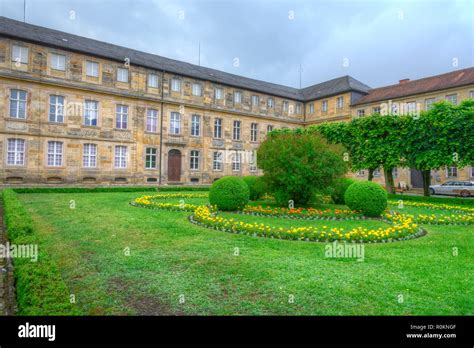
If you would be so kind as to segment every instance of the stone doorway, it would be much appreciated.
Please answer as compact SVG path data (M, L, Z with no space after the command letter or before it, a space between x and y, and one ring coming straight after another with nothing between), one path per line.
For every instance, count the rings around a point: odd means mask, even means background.
M181 152L178 150L173 149L169 151L168 156L168 182L179 182L181 177Z

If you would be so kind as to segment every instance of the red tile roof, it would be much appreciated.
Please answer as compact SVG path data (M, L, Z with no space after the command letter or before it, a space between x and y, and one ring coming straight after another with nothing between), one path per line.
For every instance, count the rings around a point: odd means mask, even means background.
M371 89L368 94L356 101L353 105L358 105L408 96L440 90L474 84L474 67L464 69L416 80L404 82L394 85Z

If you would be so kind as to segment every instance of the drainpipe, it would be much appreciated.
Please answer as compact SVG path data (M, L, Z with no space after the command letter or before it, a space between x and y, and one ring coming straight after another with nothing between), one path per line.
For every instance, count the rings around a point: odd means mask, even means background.
M164 114L163 116L163 111L164 85L164 70L162 70L161 79L161 99L160 120L160 144L159 149L160 147L159 153L160 151L159 160L160 158L159 167L159 186L163 185L162 184L162 162L163 136L163 120Z

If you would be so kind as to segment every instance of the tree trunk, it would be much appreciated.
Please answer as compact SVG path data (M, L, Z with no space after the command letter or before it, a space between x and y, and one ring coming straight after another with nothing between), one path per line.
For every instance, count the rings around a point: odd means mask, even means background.
M384 166L383 171L384 169L385 185L386 189L388 193L393 194L395 193L394 181L392 172L392 168L385 168Z
M375 170L371 169L368 169L368 181L372 181L373 179L373 171Z
M429 170L422 170L421 173L422 173L423 185L424 196L430 196L430 192L429 187L431 183L431 171Z

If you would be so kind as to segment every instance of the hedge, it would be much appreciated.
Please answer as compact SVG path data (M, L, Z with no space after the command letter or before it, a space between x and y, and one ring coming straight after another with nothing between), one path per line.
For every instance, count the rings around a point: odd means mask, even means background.
M2 193L5 221L7 230L7 234L10 244L22 245L27 244L38 245L38 260L34 262L27 258L13 258L14 271L18 311L17 315L77 315L81 314L78 308L70 303L70 292L62 277L56 264L41 244L36 232L32 220L19 200L17 194L11 189L5 189Z
M352 210L361 211L365 216L376 217L381 215L387 206L387 193L379 184L369 181L357 181L349 186L346 191L344 196L344 200L347 206Z
M205 191L209 190L209 186L119 186L115 187L89 187L91 188L83 187L44 187L22 188L12 188L14 192L23 194L26 193L88 193L111 192L135 192L180 191Z
M432 197L420 196L401 194L388 194L388 198L391 200L399 200L414 201L434 203L441 203L453 205L461 205L474 206L474 199L470 198L460 198L456 197L452 198L446 197Z
M248 202L250 195L250 191L247 185L242 178L233 176L226 176L213 183L209 193L209 201L211 205L216 206L219 210L226 211L234 211L243 209Z

